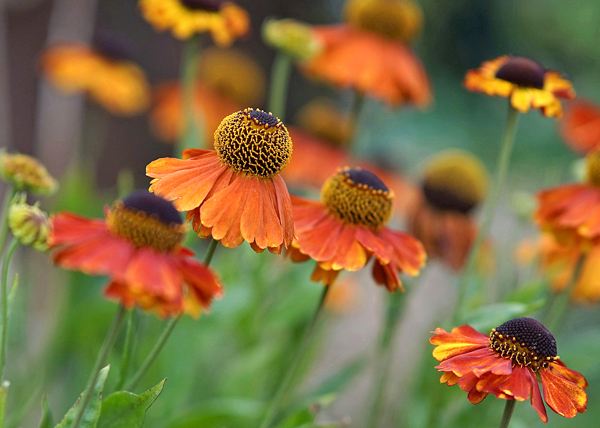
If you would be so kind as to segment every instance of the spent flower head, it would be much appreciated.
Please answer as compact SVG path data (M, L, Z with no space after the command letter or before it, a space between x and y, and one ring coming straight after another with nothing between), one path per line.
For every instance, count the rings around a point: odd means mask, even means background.
M4 181L13 184L18 191L29 191L35 194L48 195L54 193L58 187L58 183L49 173L44 165L37 159L28 155L18 153L16 154L10 154L0 150L0 175Z

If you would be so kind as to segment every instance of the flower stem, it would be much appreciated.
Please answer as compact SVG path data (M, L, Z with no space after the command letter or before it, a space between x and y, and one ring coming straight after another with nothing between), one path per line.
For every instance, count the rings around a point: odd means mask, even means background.
M585 254L581 254L578 259L568 286L561 292L557 294L551 307L547 312L546 315L549 319L547 323L545 324L549 331L553 332L558 328L566 310L569 299L577 283L583 268L586 258Z
M514 409L516 402L516 400L512 399L507 399L506 402L501 422L499 428L508 428Z
M484 209L482 224L474 241L470 250L466 265L460 280L457 307L455 314L455 322L456 320L456 314L460 313L469 287L475 273L476 264L479 254L482 245L488 235L499 199L499 197L502 191L508 168L518 123L519 113L509 104L509 109L505 134L502 142L500 154L498 158L494 175L490 195Z
M127 326L126 335L123 352L121 363L121 367L120 372L119 379L115 388L116 391L119 391L122 387L126 379L134 343L133 338L133 333L135 329L134 324L138 324L134 320L134 316L137 315L133 309L129 309L127 313Z
M0 225L0 255L4 249L8 232L8 213L10 206L12 200L16 193L16 189L12 186L9 186L6 190L5 196L2 207L2 217Z
M6 359L7 328L8 326L8 309L9 305L7 284L8 280L8 270L13 254L20 245L19 241L17 239L13 238L5 255L2 267L1 290L1 308L2 324L0 334L0 379L4 381L4 371Z
M81 422L87 406L90 402L94 386L98 378L100 370L104 367L107 357L115 342L126 311L122 305L119 305L115 318L103 343L94 365L86 388L83 394L82 403L79 408L71 428L77 428Z
M362 92L356 91L354 99L351 106L350 115L351 131L345 144L347 150L351 155L356 149L356 139L358 132L359 127L360 117L364 103L365 96Z
M195 112L196 108L195 103L198 62L201 51L201 35L195 35L187 40L184 45L180 68L180 72L182 85L182 98L185 121L185 126L176 148L179 153L175 155L179 155L181 151L187 148L203 147L203 136L200 123L198 123L198 116Z
M261 428L269 428L272 424L279 410L280 405L285 395L288 394L293 380L307 350L315 329L320 313L322 309L328 292L331 285L323 287L323 291L313 316L305 331L304 335L296 352L294 358L287 371L267 409L263 417L259 426Z
M160 353L178 322L182 318L182 313L170 319L166 324L157 341L152 349L140 367L129 382L126 383L124 389L129 391L136 386L139 381L153 363ZM213 239L210 243L204 258L204 263L207 267L212 259L218 243L218 241Z
M268 107L270 112L284 122L285 120L288 86L292 68L292 61L289 55L279 52L276 56L273 63L271 71L271 84L269 90L269 100Z

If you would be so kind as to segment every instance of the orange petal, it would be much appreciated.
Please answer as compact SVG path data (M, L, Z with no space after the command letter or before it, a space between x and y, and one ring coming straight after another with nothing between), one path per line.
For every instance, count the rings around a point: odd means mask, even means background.
M547 404L557 413L565 417L571 418L575 416L578 412L581 413L585 411L587 406L587 395L583 389L579 386L562 377L553 374L551 370L543 369L539 371L542 383L544 398Z

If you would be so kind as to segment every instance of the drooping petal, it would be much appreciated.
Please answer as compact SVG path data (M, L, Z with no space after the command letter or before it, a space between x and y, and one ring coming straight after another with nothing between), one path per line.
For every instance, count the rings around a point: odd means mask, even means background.
M587 395L583 388L561 376L554 375L553 370L543 369L539 371L542 383L544 398L547 404L557 413L565 417L571 418L575 416L578 412L581 413L585 411L587 407Z

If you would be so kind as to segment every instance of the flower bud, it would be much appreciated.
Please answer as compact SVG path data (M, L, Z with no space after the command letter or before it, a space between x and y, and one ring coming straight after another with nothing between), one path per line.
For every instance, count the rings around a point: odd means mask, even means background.
M280 20L270 19L263 24L262 31L262 37L266 44L290 56L294 59L303 61L308 60L320 53L322 49L322 45L319 39L315 35L311 27L304 23L290 19L284 19Z
M33 206L26 203L26 195L23 193L14 198L9 209L8 218L8 224L12 235L24 245L31 246L40 251L45 251L48 247L48 236L50 228L50 224L47 214L39 208L37 203Z
M56 180L50 175L44 165L35 158L24 154L10 154L0 151L0 175L3 180L14 185L17 190L31 191L32 193L48 195L53 193L58 187Z

